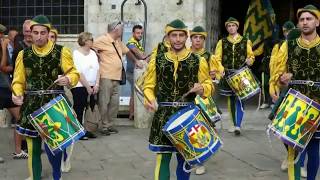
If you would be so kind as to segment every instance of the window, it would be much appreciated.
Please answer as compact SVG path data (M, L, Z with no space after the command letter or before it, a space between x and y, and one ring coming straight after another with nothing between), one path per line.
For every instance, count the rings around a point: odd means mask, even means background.
M0 0L0 23L4 25L8 28L14 27L18 29L22 29L22 25L25 19L30 19L35 16L41 14L46 15L49 19L52 24L59 32L59 34L78 34L84 31L84 0Z

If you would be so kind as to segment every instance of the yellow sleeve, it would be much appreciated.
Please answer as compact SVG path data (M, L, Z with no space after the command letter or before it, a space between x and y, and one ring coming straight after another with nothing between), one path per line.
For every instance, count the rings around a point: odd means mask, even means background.
M278 92L280 88L279 79L282 74L286 72L286 70L287 66L286 66L288 55L288 45L286 40L281 46L273 61L273 65L270 70L271 75L270 73L269 88L270 86L269 90L270 94L274 95L277 90Z
M12 84L12 90L14 95L19 96L23 96L24 94L25 87L26 81L25 70L23 60L23 51L24 50L20 51L16 59L16 61L15 66L13 79Z
M275 44L273 48L271 53L269 66L270 70L270 74L274 74L273 73L272 71L274 70L274 65L277 59L276 60L276 56L279 50L279 43L278 43L276 44Z
M209 75L209 67L207 61L206 62L205 58L201 57L200 59L198 75L198 82L200 82L204 89L204 91L203 96L207 97L211 96L211 95L214 91L214 87L212 83L211 77Z
M73 60L72 56L71 51L69 48L63 47L61 54L62 54L61 59L61 64L63 72L65 72L69 70L71 68L72 70L66 74L70 81L70 85L71 87L75 86L78 82L80 77L80 75L75 66Z
M252 50L252 43L249 39L247 42L247 59L250 59L250 64L251 66L254 62L255 58L254 54Z
M224 67L222 65L221 60L220 58L220 62L216 56L214 55L213 54L210 58L209 63L209 67L210 71L215 71L216 73L216 79L219 80L220 80L224 71Z
M151 101L155 100L155 92L156 80L156 66L155 62L156 62L154 57L151 57L151 59L148 65L145 76L143 87L144 96L145 96L144 102Z
M151 55L150 60L153 59L155 59L157 54L158 47L159 46L155 47L152 51Z
M222 59L222 52L223 54L222 49L222 40L219 40L216 46L215 52L214 56L215 56L216 61L220 61L221 63Z

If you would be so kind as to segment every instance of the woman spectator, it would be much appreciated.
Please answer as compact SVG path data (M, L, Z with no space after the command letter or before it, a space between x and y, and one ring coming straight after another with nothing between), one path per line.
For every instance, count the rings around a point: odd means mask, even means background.
M80 74L80 80L76 87L72 88L71 91L73 95L74 106L73 107L77 115L77 117L81 124L83 124L83 114L84 110L90 102L90 108L94 106L99 88L99 79L100 79L98 58L96 53L91 48L93 44L93 38L91 33L87 32L81 32L78 39L79 48L73 52L73 57L75 65ZM82 140L86 140L89 138L96 138L96 136L93 132L87 131L86 135L81 138Z

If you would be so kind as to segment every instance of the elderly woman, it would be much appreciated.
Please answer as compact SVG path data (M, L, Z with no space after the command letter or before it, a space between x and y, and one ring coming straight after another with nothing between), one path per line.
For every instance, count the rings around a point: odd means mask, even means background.
M84 110L88 105L90 101L90 107L94 106L99 88L99 67L98 58L95 52L91 48L93 44L93 38L91 33L87 32L81 32L78 39L79 48L73 52L73 57L75 65L80 74L80 81L71 91L73 95L74 106L73 107L77 115L77 117L81 124L83 123L83 114ZM89 138L96 138L95 134L89 131L87 131L86 135L81 138L82 140L86 140Z

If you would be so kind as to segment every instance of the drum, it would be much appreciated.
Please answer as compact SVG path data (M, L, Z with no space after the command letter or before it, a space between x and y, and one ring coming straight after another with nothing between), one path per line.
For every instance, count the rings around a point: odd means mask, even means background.
M215 123L221 120L221 116L218 112L217 106L216 105L212 97L208 97L204 99L197 95L195 99L195 104L199 106L200 107L202 112L206 117L208 119L214 123Z
M241 99L239 100L246 100L250 98L260 92L260 87L258 82L255 78L253 74L249 68L245 66L227 77L226 80L228 84L231 88L234 93Z
M268 125L268 129L272 132L287 145L293 146L293 148L299 151L303 151L312 137L320 123L320 104L319 104L306 96L297 91L293 89L289 89L289 90L281 104L278 109L272 123Z
M165 134L176 148L182 155L185 159L187 163L191 166L204 163L210 156L214 154L219 150L222 145L222 142L217 133L209 124L208 120L206 118L201 112L200 108L195 105L191 105L180 110L169 118L168 122L164 126L163 130Z
M48 146L52 153L55 154L63 150L83 136L85 135L84 129L76 118L74 111L71 108L64 97L61 94L28 116L28 118Z

